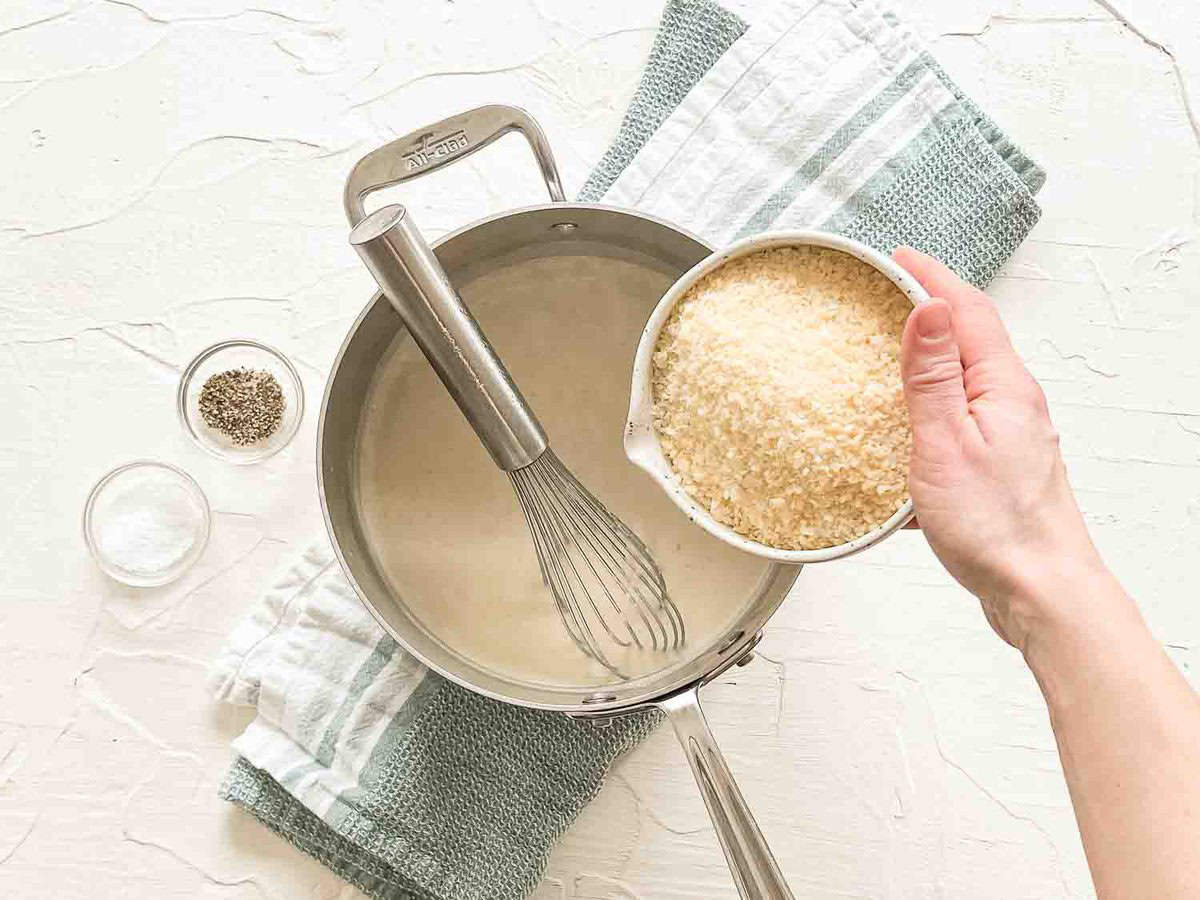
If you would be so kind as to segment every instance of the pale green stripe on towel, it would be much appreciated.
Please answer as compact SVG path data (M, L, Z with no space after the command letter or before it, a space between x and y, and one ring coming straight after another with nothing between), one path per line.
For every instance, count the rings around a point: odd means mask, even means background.
M746 29L746 22L710 0L673 0L666 5L646 66L646 72L635 92L615 140L586 181L578 196L581 202L597 202L661 124L675 109L686 95Z
M355 675L344 699L334 717L327 728L315 755L317 761L326 766L332 763L336 745L346 721L366 690L372 683L399 647L394 639L386 634L378 643Z
M776 219L808 185L812 184L851 144L900 100L929 68L923 59L917 59L896 76L891 83L867 102L844 124L770 197L759 208L735 235L737 239L769 229Z

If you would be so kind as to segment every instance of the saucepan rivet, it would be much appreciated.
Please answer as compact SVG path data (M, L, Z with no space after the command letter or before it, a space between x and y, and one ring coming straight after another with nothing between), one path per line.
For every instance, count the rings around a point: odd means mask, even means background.
M569 222L564 222L560 223L556 223L551 228L561 234L569 234L577 230L578 226L577 224Z
M728 637L718 652L720 653L724 653L728 651L744 637L745 633L744 631L739 630Z

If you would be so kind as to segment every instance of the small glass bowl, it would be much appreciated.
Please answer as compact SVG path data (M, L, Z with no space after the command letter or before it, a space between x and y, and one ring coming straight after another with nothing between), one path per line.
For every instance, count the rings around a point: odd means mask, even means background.
M165 584L179 577L200 558L208 542L211 526L211 515L208 501L197 483L185 472L168 464L151 460L137 460L118 467L104 475L88 494L83 513L83 532L86 545L100 569L116 580L135 587L149 587ZM145 541L157 535L161 538L166 516L174 517L172 525L182 531L191 531L191 543L177 555L165 559L161 567L134 567L119 559L120 551L105 535L105 524L115 529L122 518L130 540L142 540L144 549L169 554L170 548L146 546ZM159 492L175 489L179 491L169 509L161 505L156 510L153 499L145 503L129 495L138 481L153 482Z
M248 340L231 340L219 343L205 349L192 360L182 374L177 393L177 410L184 429L199 446L221 459L237 464L247 464L260 461L276 453L288 444L297 431L303 415L304 403L303 386L297 371L288 359L278 351L264 344ZM204 384L211 375L237 368L264 370L273 374L280 386L285 400L285 406L279 427L269 438L246 445L235 444L229 437L205 424L198 402Z

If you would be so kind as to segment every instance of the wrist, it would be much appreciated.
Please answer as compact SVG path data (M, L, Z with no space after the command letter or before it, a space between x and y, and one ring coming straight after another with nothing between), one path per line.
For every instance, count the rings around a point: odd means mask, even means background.
M1018 579L1008 600L1009 608L1027 622L1024 642L1020 648L1029 666L1040 679L1063 661L1072 659L1075 653L1098 651L1128 637L1131 628L1144 630L1145 626L1134 603L1097 556L1075 559L1057 559L1031 567Z

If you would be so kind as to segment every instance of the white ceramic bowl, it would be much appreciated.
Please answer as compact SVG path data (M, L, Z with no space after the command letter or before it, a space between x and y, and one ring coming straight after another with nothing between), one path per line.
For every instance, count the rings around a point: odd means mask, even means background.
M653 425L652 357L660 332L675 306L688 290L706 275L731 260L771 248L790 246L816 246L844 252L861 260L887 276L914 304L927 301L930 297L915 279L890 258L856 241L831 233L814 230L795 230L764 233L744 239L707 257L678 279L653 310L639 342L633 368L630 409L624 435L624 446L627 457L651 476L689 519L719 539L754 555L789 564L804 564L842 558L873 545L903 526L913 515L912 501L908 500L886 521L874 529L846 543L814 550L793 550L776 548L748 538L715 519L686 492L664 455Z

